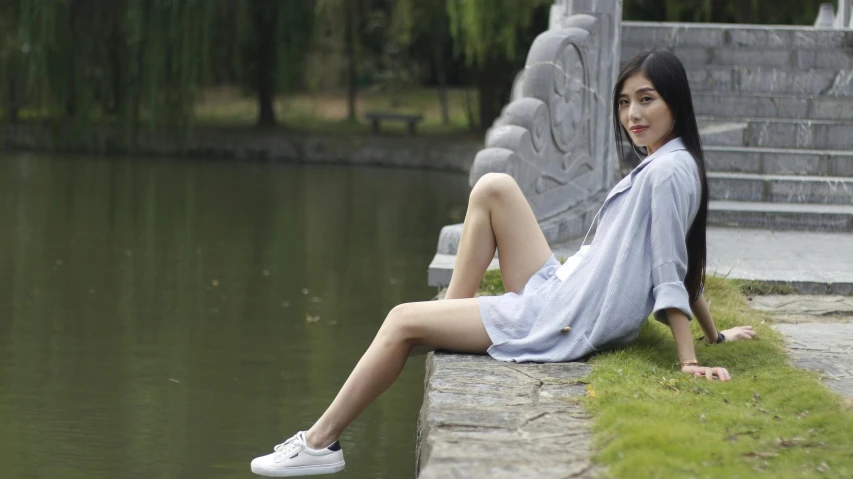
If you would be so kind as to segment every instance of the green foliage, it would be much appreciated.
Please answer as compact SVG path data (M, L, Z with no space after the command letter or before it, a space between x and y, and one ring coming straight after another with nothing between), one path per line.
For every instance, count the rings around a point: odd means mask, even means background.
M21 11L15 29L22 54L21 69L26 78L28 107L46 109L48 116L87 121L113 114L134 121L141 120L142 112L149 121L160 119L181 123L188 121L197 89L208 68L204 48L211 38L210 29L214 2L199 0L156 1L152 0L129 0L103 3L92 0L46 0L41 2L21 1L6 3L4 7Z
M776 478L818 477L822 469L831 471L831 477L849 477L853 472L853 435L853 409L820 383L816 374L798 369L791 364L779 335L764 323L765 316L750 309L736 287L722 279L710 277L705 291L716 323L720 329L749 324L759 332L758 340L710 346L697 343L697 357L702 364L726 367L734 378L729 382L709 381L685 375L678 368L675 346L668 328L654 321L649 321L636 342L626 349L600 354L590 360L594 370L589 378L591 395L585 402L595 416L596 444L600 450L596 461L606 466L612 477L752 477L759 473ZM701 334L695 321L693 326L696 337Z
M495 55L511 59L517 57L517 40L520 32L529 26L536 8L554 3L550 0L531 0L527 1L507 0L447 0L447 10L450 20L450 31L455 43L458 53L462 53L470 63L484 63L489 55Z
M135 130L140 123L188 126L199 91L212 85L237 85L269 106L273 95L301 91L318 77L335 87L347 84L369 85L392 92L435 81L443 85L477 85L480 123L487 126L506 101L512 76L521 66L527 45L541 29L550 0L296 0L113 0L0 0L0 109L7 119L32 118L66 119L75 126L88 122L119 122ZM624 19L753 23L812 24L822 0L624 0ZM306 79L306 56L328 69ZM350 53L358 69L345 75L345 51Z
M312 35L313 1L300 1L287 4L262 0L247 2L228 0L123 0L104 2L93 0L45 0L41 2L6 0L0 3L0 70L2 74L4 105L8 107L14 101L49 118L64 118L75 122L123 120L132 128L144 120L150 124L188 125L199 90L213 80L241 84L249 91L256 91L259 66L273 69L274 91L291 91L301 86L301 66ZM273 24L272 38L258 38L257 18ZM261 42L273 50L272 62L257 62Z

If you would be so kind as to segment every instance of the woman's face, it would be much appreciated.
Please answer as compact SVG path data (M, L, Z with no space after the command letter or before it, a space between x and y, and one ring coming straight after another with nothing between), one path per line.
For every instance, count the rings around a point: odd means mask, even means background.
M618 99L618 108L620 122L637 146L647 147L649 155L674 137L674 127L672 114L669 108L662 98L654 88L651 81L641 73L636 73L626 79Z

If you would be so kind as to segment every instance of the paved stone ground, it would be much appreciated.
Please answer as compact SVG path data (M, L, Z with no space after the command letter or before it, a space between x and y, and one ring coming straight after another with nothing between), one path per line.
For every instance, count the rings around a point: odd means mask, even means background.
M837 296L754 296L751 302L753 308L771 313L775 321L774 328L785 336L794 361L799 367L823 372L827 385L844 396L853 399L853 297Z
M798 292L808 294L826 294L853 295L853 235L846 233L825 233L712 227L708 229L708 271L720 275L726 275L730 278L747 279L789 284Z
M427 355L425 395L419 421L418 479L468 479L472 478L511 479L555 479L596 477L600 471L590 462L590 418L577 399L586 393L586 385L576 381L589 373L590 367L585 363L519 364L496 361L487 356L437 353Z

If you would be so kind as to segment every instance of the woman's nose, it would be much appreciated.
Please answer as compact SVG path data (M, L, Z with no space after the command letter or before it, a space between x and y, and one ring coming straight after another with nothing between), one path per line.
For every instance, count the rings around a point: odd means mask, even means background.
M632 102L629 107L628 112L628 119L635 122L640 120L639 108L636 104Z

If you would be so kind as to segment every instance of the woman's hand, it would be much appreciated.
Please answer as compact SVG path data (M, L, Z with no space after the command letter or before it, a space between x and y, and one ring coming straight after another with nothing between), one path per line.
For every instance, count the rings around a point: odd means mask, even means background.
M726 342L732 341L743 340L750 340L756 338L756 332L752 326L740 326L722 331L726 339Z
M722 381L731 381L731 376L725 368L719 367L707 367L691 365L686 365L681 368L682 373L692 374L696 377L705 377L709 380L712 380L715 376Z

